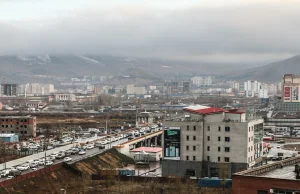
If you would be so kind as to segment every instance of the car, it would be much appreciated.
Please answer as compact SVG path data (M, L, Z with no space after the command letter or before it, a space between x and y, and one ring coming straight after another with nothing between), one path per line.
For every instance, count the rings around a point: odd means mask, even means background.
M85 145L81 147L82 150L86 150L87 148L87 146Z
M11 176L16 176L21 175L21 171L20 171L16 169L12 169L10 170L8 175Z
M278 145L275 147L280 148L281 148L281 145Z
M46 161L46 166L49 166L53 164L53 162L51 161Z
M66 157L62 160L65 162L73 161L72 160L72 158L68 157Z
M94 145L90 144L88 146L87 144L87 149L93 149L94 147Z
M31 170L36 171L37 169L38 168L35 167L31 168Z
M65 157L65 155L60 153L60 155L59 153L56 157L56 159L61 159Z
M10 175L9 177L8 175L6 179L11 179L15 177L13 176Z
M105 149L105 146L104 145L100 145L99 148L100 149Z
M83 155L87 153L83 150L82 150L81 151L80 150L78 154L80 155Z
M38 163L40 164L38 165L44 165L45 163L45 159L40 159Z

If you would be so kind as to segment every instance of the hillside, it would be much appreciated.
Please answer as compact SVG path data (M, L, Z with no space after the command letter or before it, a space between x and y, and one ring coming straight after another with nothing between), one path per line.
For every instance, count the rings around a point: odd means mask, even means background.
M244 81L245 80L257 80L267 82L279 82L282 78L284 74L300 74L300 55L296 55L296 56L280 61L269 64L264 66L253 68L249 70L245 71L242 71L231 76L228 78L232 79Z
M135 79L141 78L149 80L162 78L166 75L193 74L196 75L222 75L241 69L241 64L208 63L200 62L176 61L161 59L139 58L103 55L37 55L35 56L0 56L0 77L6 77L7 82L14 82L18 83L26 81L30 81L31 82L41 80L47 81L51 80L61 80L61 77L66 77L68 78L82 76L131 76ZM246 65L242 67L246 69Z

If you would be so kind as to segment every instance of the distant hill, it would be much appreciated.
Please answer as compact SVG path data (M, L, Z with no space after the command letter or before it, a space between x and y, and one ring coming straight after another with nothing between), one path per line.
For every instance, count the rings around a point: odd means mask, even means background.
M164 79L169 77L165 75L180 75L184 74L195 75L216 75L222 77L238 70L246 69L247 65L242 66L239 64L209 63L182 61L175 61L163 59L140 58L121 56L97 55L36 55L34 56L0 56L0 78L5 77L7 78L7 82L14 82L18 83L28 81L30 82L42 80L46 81L51 80L54 76L58 81L65 77L69 78L73 77L84 76L128 76L136 78L150 79L151 80Z
M259 67L254 68L244 71L242 71L229 77L230 79L241 80L241 81L248 80L257 80L267 82L280 82L284 74L300 74L300 55L296 55L296 56L280 61Z

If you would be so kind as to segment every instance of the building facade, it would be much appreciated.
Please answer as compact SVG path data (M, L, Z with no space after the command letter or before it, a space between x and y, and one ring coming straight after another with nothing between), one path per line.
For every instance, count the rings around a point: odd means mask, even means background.
M291 74L285 74L282 80L281 84L282 90L281 88L282 94L282 100L284 103L289 102L300 102L299 95L300 80L300 76L298 76Z
M28 116L6 116L4 117L0 117L0 133L4 134L13 133L18 135L21 137L35 137L36 135L36 117Z
M246 120L245 112L240 112L236 110L225 110L218 108L213 108L201 106L185 108L185 115L181 118L165 122L164 143L164 153L162 171L163 176L184 176L189 175L199 177L218 177L220 166L225 165L228 172L228 178L232 173L240 171L260 162L261 157L263 154L262 140L263 128L263 119ZM178 134L176 139L175 135L171 137L170 134Z
M0 134L0 142L9 143L19 142L19 136L17 134L13 134L14 133L10 134Z

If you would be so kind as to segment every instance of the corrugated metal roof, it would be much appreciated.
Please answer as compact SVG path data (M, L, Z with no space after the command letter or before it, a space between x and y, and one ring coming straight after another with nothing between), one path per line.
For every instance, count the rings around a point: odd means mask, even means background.
M185 110L192 113L205 114L211 114L220 113L227 112L224 109L211 107L199 109L191 109L188 107L183 110Z

